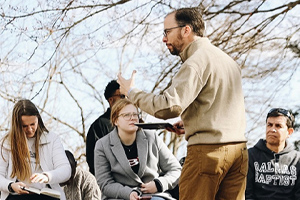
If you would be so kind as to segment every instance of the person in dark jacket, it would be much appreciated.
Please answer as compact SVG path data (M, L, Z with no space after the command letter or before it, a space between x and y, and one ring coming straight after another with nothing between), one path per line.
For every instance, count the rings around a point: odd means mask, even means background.
M86 159L89 167L89 171L94 175L95 174L94 169L94 149L96 141L104 136L110 132L113 128L112 124L110 122L110 118L111 108L117 100L122 99L120 98L125 98L125 95L121 94L119 88L120 87L116 80L111 80L108 84L105 89L104 95L110 106L105 113L95 120L91 125L87 134L86 145Z
M247 177L246 200L281 200L283 199L288 200L296 200L300 199L300 153L294 149L293 145L286 140L288 139L294 131L293 127L294 121L294 117L290 111L280 108L274 108L269 111L266 121L266 139L260 139L254 147L249 149L249 168Z

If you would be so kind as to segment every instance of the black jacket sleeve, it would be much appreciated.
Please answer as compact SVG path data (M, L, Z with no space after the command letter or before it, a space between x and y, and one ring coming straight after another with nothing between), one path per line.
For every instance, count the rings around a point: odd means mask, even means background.
M113 128L109 120L110 119L102 118L104 117L99 117L91 126L88 132L86 142L86 159L89 167L89 171L94 175L95 174L94 167L94 152L95 144L97 141L99 139L108 134Z

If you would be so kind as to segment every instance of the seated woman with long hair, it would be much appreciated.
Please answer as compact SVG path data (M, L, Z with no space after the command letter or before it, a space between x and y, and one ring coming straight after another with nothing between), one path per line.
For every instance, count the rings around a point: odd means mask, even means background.
M1 199L4 200L28 200L26 199L34 200L38 199L49 200L54 198L44 195L32 194L21 188L35 187L33 188L42 189L46 187L51 188L60 192L61 200L65 200L65 196L63 190L60 188L59 183L67 181L71 175L71 168L62 144L58 136L54 133L48 132L36 107L30 100L20 100L15 105L13 109L12 116L11 127L7 135L5 135L1 142L0 171L0 183Z
M181 167L178 161L159 136L153 131L148 131L140 129L135 125L139 120L138 108L132 102L127 99L121 99L116 102L112 108L111 113L111 123L115 126L114 130L104 137L97 141L95 148L95 175L102 194L102 199L114 199L137 200L144 196L152 196L152 199L165 199L157 196L160 194L168 196L167 200L173 198L164 191L174 188L177 184L181 171Z

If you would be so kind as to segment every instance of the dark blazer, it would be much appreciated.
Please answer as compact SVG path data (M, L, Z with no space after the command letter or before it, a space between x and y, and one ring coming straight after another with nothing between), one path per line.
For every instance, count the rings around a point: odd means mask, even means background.
M102 199L110 198L111 199L129 199L130 194L134 189L138 188L141 183L146 183L151 181L154 179L158 179L161 184L163 192L176 186L180 177L181 167L178 161L159 136L153 131L138 130L137 133L136 140L140 165L138 173L136 175L130 166L117 132L116 127L114 130L104 137L97 141L95 148L95 175L102 194Z

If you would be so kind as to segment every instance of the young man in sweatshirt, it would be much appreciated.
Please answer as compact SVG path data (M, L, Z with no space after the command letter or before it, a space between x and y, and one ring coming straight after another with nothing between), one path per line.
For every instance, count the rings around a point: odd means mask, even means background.
M269 111L266 120L266 139L260 139L254 147L249 149L249 168L247 178L246 199L249 200L293 200L300 199L300 155L298 151L294 150L294 147L287 140L294 131L293 127L294 121L294 117L290 111L280 108L274 108Z

